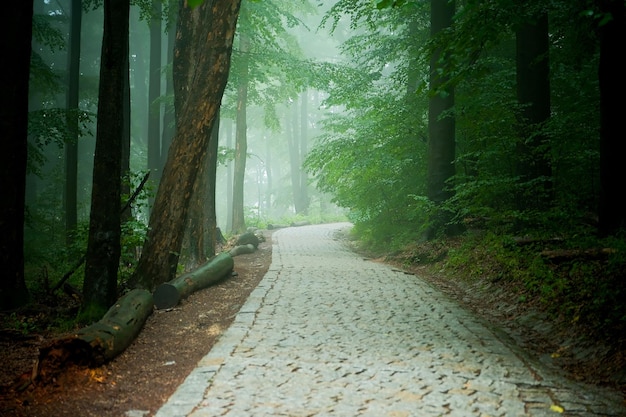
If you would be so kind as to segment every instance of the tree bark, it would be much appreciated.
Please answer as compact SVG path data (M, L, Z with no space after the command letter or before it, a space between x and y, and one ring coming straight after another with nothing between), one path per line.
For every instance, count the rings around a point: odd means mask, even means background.
M623 167L623 161L626 150L626 140L624 142L622 121L626 112L624 98L626 94L626 83L624 76L623 41L626 37L626 7L623 0L607 0L602 2L602 11L612 16L600 30L600 57L599 72L601 125L600 130L600 188L599 213L599 231L601 236L615 235L626 227L626 203L622 194L623 185L625 181L626 172Z
M204 265L193 271L182 275L169 282L159 285L154 292L154 301L157 309L165 309L174 307L183 299L192 293L218 282L226 277L233 270L234 264L231 254L223 253L218 255Z
M237 112L236 119L235 144L235 153L233 185L233 203L232 212L233 221L232 234L242 233L246 228L244 210L244 194L245 174L247 155L247 117L246 113L247 105L249 58L250 41L246 34L242 34L240 40L241 65L238 80Z
M148 169L151 173L150 180L154 189L158 186L161 175L161 110L161 106L158 100L161 94L161 69L162 61L161 52L162 48L161 43L162 32L161 17L161 12L162 4L161 0L152 0L152 13L150 17L149 29L150 33L150 50L148 100Z
M125 78L128 78L127 64L129 32L129 18L130 4L129 0L104 0L104 29L100 75L96 146L94 160L90 223L83 288L84 300L82 313L86 319L93 319L101 316L117 300L117 276L120 256L121 216L120 212L121 196L121 160L124 124L124 94Z
M254 253L256 250L255 246L252 244L243 244L245 245L240 245L236 246L229 251L228 253L233 257L238 256L244 254Z
M49 380L69 364L93 367L99 366L113 359L125 350L135 339L141 330L147 319L153 312L154 304L152 294L145 290L132 290L117 301L98 322L86 327L71 335L54 340L40 349L36 372L33 373L45 382Z
M188 264L194 268L215 256L216 236L215 192L219 130L219 112L213 127L205 160L202 164L194 185L186 233Z
M232 47L241 0L206 0L192 11L186 3L181 3L174 68L175 76L183 78L175 81L175 95L183 94L184 100L176 98L177 132L171 146L156 197L149 223L149 231L138 266L130 282L131 286L151 289L172 279L175 275L184 233L192 190L200 165L204 159L229 72ZM193 77L187 76L193 68Z
M446 85L448 78L440 73L442 56L441 50L433 51L430 61L430 86L431 96L429 102L428 129L429 133L427 187L427 197L438 206L453 196L452 188L447 182L456 173L454 164L456 143L455 138L455 119L453 115L445 113L452 110L454 103L454 89ZM435 37L442 31L451 26L455 10L455 2L446 0L431 0L431 38ZM447 214L439 209L433 223L433 227L429 230L427 238L432 240L438 231L445 227L449 219Z
M67 120L68 130L71 136L65 141L65 179L64 202L66 241L68 246L73 242L77 224L77 178L78 156L78 141L79 137L78 120L79 98L80 60L81 41L80 37L82 21L82 0L71 0L71 14L68 55L68 85L66 105L68 111Z
M307 172L303 167L303 164L306 158L308 151L309 119L308 103L309 99L308 91L306 89L301 95L301 117L300 154L300 164L298 169L300 174L300 196L299 196L301 208L303 214L309 214L310 199L308 191L309 184L309 180Z
M5 81L0 99L0 136L3 140L3 150L0 154L0 187L2 194L0 201L0 263L3 269L3 276L0 280L0 310L9 310L28 303L29 296L24 277L24 236L23 231L27 160L28 93L30 68L33 9L33 1L21 1L4 4L7 16L10 16L0 30L0 42L5 60L11 64L2 66Z
M548 27L548 18L546 13L535 16L529 16L516 33L517 98L520 106L519 118L520 137L517 145L516 166L516 173L520 180L520 188L517 193L516 200L517 205L520 210L532 208L543 209L547 207L552 199L550 195L552 175L549 155L549 139L544 133L538 133L550 116L549 48ZM533 185L539 181L540 186Z
M173 103L167 102L164 107L163 125L161 143L161 156L160 167L164 166L166 161L168 152L172 141L176 131L175 124L175 113ZM169 27L168 30L168 44L167 48L168 52L166 65L171 65L173 61L173 55L175 43L175 28ZM174 96L174 89L172 77L172 73L168 72L166 76L166 96ZM178 17L175 15L170 17L170 19Z

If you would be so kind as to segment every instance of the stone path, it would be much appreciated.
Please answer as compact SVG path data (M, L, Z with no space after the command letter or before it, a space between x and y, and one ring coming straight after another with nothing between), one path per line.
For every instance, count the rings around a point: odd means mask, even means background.
M571 382L542 367L477 318L418 277L366 260L351 252L335 237L338 230L350 226L346 223L281 229L273 233L273 260L268 272L218 342L162 408L155 417L278 416L389 417L424 416L626 416L623 399L620 393Z

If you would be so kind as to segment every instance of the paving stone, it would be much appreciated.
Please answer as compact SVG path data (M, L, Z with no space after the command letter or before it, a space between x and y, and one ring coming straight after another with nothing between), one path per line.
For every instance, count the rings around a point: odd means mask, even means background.
M497 329L492 328L418 277L378 263L367 261L347 249L335 235L338 230L348 228L349 224L331 224L280 229L273 233L272 263L266 275L213 348L158 412L155 417L276 416L388 417L490 416L557 416L551 405L562 406L566 416L625 416L626 412L620 393L567 380L547 369L514 344Z

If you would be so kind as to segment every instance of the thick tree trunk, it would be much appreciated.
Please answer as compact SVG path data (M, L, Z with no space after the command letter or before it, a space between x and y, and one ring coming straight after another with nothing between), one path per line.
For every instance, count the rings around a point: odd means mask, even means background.
M194 292L207 287L225 278L233 270L234 264L231 254L223 253L218 255L204 265L193 271L182 275L167 283L163 283L157 287L154 293L154 301L157 309L165 309L174 307L183 299Z
M0 261L3 276L0 280L0 310L12 309L27 303L29 296L24 277L24 254L23 249L24 237L23 233L24 221L25 187L27 164L28 88L29 82L31 47L33 8L33 1L5 3L5 11L9 17L0 31L0 42L5 60L12 64L2 66L5 81L0 99L0 136L3 140L3 150L0 154L0 187L2 194L0 201Z
M194 186L192 200L190 204L190 209L186 237L188 244L186 254L189 258L187 264L194 268L215 256L216 239L215 192L219 125L219 113L211 133L211 138L209 142L209 148Z
M624 139L622 121L626 112L624 98L626 94L626 83L624 76L623 41L626 36L626 7L623 0L608 0L603 2L603 12L611 14L611 18L600 29L600 56L599 73L601 122L600 133L600 183L599 220L599 231L602 236L613 235L626 228L626 203L622 194L626 173L623 166L623 161L626 150L626 143Z
M96 146L94 160L89 236L85 267L83 315L88 319L98 318L117 300L117 277L120 255L121 217L120 213L121 195L121 161L124 120L124 88L128 74L128 63L129 16L130 5L129 0L104 0L104 29L100 78Z
M152 294L145 290L133 290L119 299L98 322L79 330L77 333L54 340L40 349L37 369L33 374L39 377L44 383L49 381L69 364L92 367L99 366L113 359L126 349L135 339L141 330L147 319L152 314L154 306Z
M183 2L180 14L174 69L175 75L184 78L175 82L175 95L182 94L185 99L176 98L177 132L171 146L158 190L149 224L149 231L138 267L130 282L131 286L151 289L174 278L182 243L192 191L201 162L203 162L229 73L232 45L241 0L205 0L201 5L191 10ZM196 73L195 77L186 76L192 67Z

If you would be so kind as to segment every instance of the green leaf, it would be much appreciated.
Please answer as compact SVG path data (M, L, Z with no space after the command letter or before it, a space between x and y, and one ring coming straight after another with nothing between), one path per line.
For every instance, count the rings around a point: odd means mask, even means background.
M188 5L191 7L189 8L194 8L202 4L204 0L188 0Z

